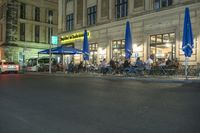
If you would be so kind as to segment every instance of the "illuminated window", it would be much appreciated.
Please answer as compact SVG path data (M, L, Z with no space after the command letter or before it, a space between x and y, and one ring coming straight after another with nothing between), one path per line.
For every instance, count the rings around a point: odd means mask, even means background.
M116 61L117 61L124 58L125 56L125 40L114 40L112 43L112 58Z
M168 59L168 58L172 59L176 58L176 53L175 55L176 50L175 43L175 33L165 33L167 34L162 34L154 35L150 36L150 44L151 54L155 55L155 56L157 60L162 59Z
M97 56L98 44L97 43L94 43L90 44L89 48L90 46L90 59L93 64L97 63Z

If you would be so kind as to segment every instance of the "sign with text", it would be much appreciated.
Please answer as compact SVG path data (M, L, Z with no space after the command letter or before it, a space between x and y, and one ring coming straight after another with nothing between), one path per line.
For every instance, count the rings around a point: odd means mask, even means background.
M62 44L75 41L75 40L79 40L84 38L84 32L81 32L77 33L66 35L61 36L60 39L61 44ZM88 33L88 39L90 37L90 33L88 30L87 35Z

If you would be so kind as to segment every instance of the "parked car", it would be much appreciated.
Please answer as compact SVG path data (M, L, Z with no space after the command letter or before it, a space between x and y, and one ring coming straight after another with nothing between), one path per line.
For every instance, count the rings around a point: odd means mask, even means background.
M0 73L12 72L17 73L19 72L19 65L13 62L0 61Z

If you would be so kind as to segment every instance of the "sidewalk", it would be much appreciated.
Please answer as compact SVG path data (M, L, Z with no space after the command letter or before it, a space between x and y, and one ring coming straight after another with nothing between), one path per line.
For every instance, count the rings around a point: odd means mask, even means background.
M70 73L58 72L50 74L47 72L26 72L25 74L31 75L35 75L52 76L61 76L72 77L89 78L95 78L111 80L132 80L141 81L158 82L199 82L200 84L200 77L194 76L188 76L188 80L185 80L185 79L184 75L180 75L166 76L159 76L155 75L149 76L150 75L141 76L137 76L135 77L131 76L127 76L118 74L112 75L113 74L108 74L104 75L100 73Z

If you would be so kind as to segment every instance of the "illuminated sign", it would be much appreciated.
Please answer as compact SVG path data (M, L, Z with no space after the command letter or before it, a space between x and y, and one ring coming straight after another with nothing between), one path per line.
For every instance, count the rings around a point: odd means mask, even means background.
M51 39L51 44L56 45L58 44L58 36L52 36Z
M84 38L84 32L80 32L78 33L71 34L69 35L65 35L60 37L60 41L63 45L63 43L72 42L76 40L79 40ZM87 34L88 38L90 37L90 33L88 30Z

